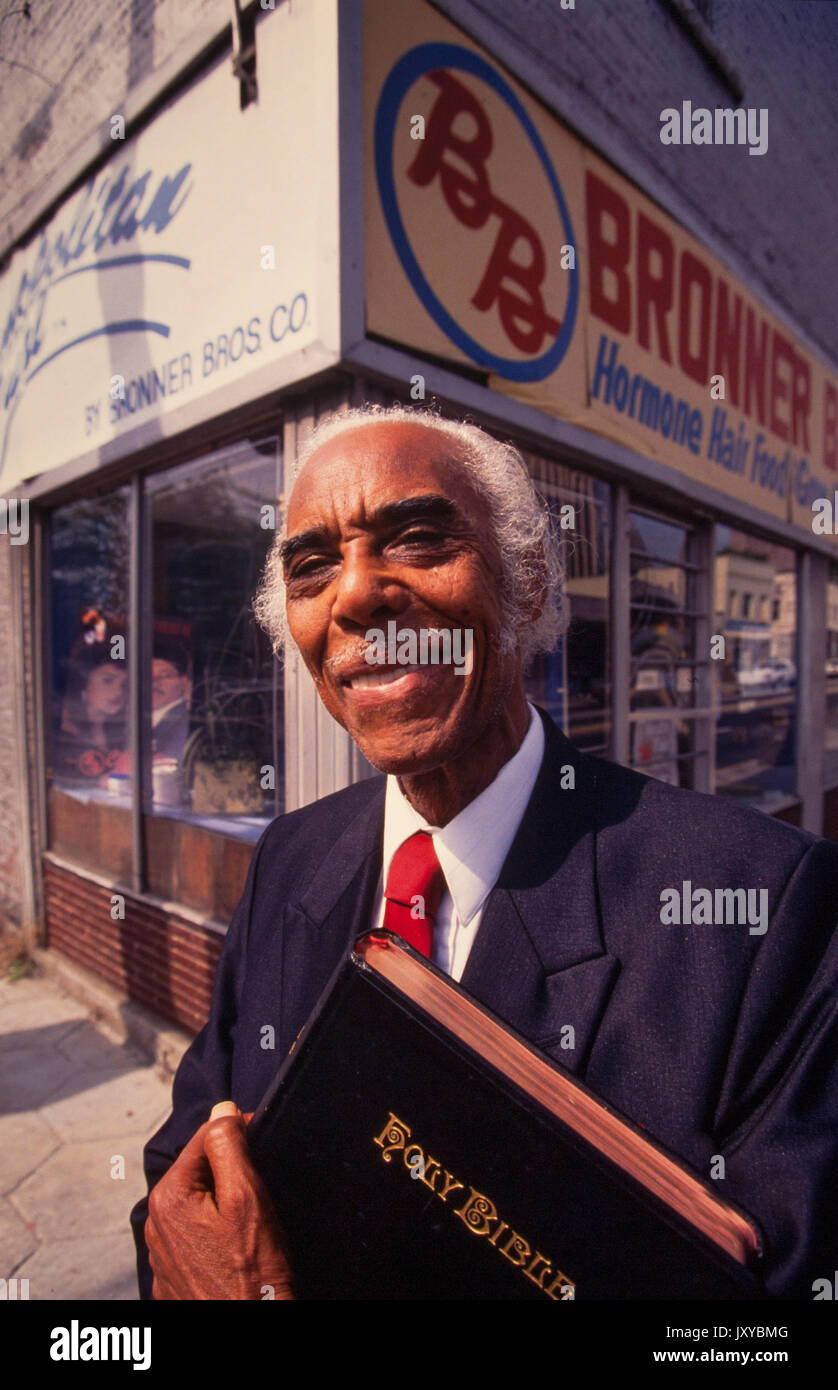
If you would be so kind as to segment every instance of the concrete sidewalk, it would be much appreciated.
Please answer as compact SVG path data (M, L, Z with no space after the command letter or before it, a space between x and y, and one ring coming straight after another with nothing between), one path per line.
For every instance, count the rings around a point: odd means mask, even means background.
M137 1298L134 1247L128 1223L131 1206L145 1191L141 1158L143 1145L170 1111L171 1082L134 1045L91 1021L88 1005L69 996L41 972L16 981L0 980L0 1277L28 1279L30 1300L131 1300Z

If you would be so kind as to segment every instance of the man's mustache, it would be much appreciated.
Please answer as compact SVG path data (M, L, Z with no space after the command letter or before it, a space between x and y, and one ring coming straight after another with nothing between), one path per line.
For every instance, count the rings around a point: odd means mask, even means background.
M323 672L340 681L344 671L360 665L368 666L367 655L371 644L364 641L360 641L352 646L323 661ZM433 627L413 626L399 627L399 637L411 631L419 642L420 633L435 634L447 631L453 633L454 629Z
M368 644L362 641L325 660L323 664L324 673L339 679L346 670L365 662L365 658L368 648Z

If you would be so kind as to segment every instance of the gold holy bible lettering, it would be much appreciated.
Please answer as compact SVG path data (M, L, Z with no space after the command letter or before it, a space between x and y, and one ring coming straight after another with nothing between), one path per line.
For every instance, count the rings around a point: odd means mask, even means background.
M543 1255L533 1250L530 1243L501 1218L493 1201L472 1186L459 1181L437 1160L430 1156L416 1142L406 1143L413 1138L411 1128L391 1111L383 1128L373 1142L382 1149L383 1162L390 1163L394 1153L401 1152L405 1167L447 1205L473 1236L484 1237L512 1264L520 1267L521 1273L554 1301L575 1300L576 1285Z

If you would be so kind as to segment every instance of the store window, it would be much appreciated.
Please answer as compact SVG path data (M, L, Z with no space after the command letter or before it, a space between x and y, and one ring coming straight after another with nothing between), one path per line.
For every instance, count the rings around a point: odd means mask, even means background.
M706 742L709 654L707 647L707 614L705 568L702 564L701 537L696 529L637 507L630 511L630 766L674 786L700 790L706 785L708 750Z
M537 488L549 503L561 541L565 573L565 597L569 607L570 624L553 653L537 658L526 678L527 696L546 710L580 749L602 755L608 752L611 723L611 691L608 668L609 615L610 493L608 486L575 469L523 451Z
M771 814L793 803L795 799L795 733L797 688L795 551L767 542L720 524L716 528L714 634L723 639L715 666L717 706L715 792L741 799ZM755 601L749 613L744 607L739 617L732 601L734 592L745 585Z
M146 891L200 911L222 923L229 920L242 889L254 842L284 806L283 679L266 637L253 618L252 599L277 526L282 462L278 438L244 442L143 479L144 544L134 562L129 555L129 488L54 509L49 532L50 672L49 847L73 862L131 883L138 875ZM141 713L142 783L139 789L133 774L129 698L136 651L149 654L143 665ZM134 642L127 623L130 564L138 565L143 642ZM142 795L144 863L133 863L132 818L137 794Z
M147 487L150 526L152 631L145 769L147 869L149 888L165 897L210 899L210 884L195 883L194 828L234 838L251 846L271 819L284 809L281 675L267 639L252 617L251 603L277 524L279 442L275 439L245 443L150 478ZM212 876L215 861L210 857L202 871Z
M83 865L127 878L131 870L130 772L128 709L131 645L127 622L129 578L128 489L122 488L106 495L60 507L53 513L49 533L50 619L47 757L49 842L52 849Z

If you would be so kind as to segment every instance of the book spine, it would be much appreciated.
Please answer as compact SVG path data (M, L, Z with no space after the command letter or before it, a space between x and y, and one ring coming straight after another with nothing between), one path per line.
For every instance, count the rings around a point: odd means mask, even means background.
M339 962L312 1012L292 1044L278 1072L254 1114L248 1128L248 1140L252 1148L257 1144L266 1118L272 1113L284 1087L287 1075L291 1066L297 1063L300 1053L306 1050L319 1030L324 1015L331 1012L357 974L358 967L365 968L363 962L351 952Z

